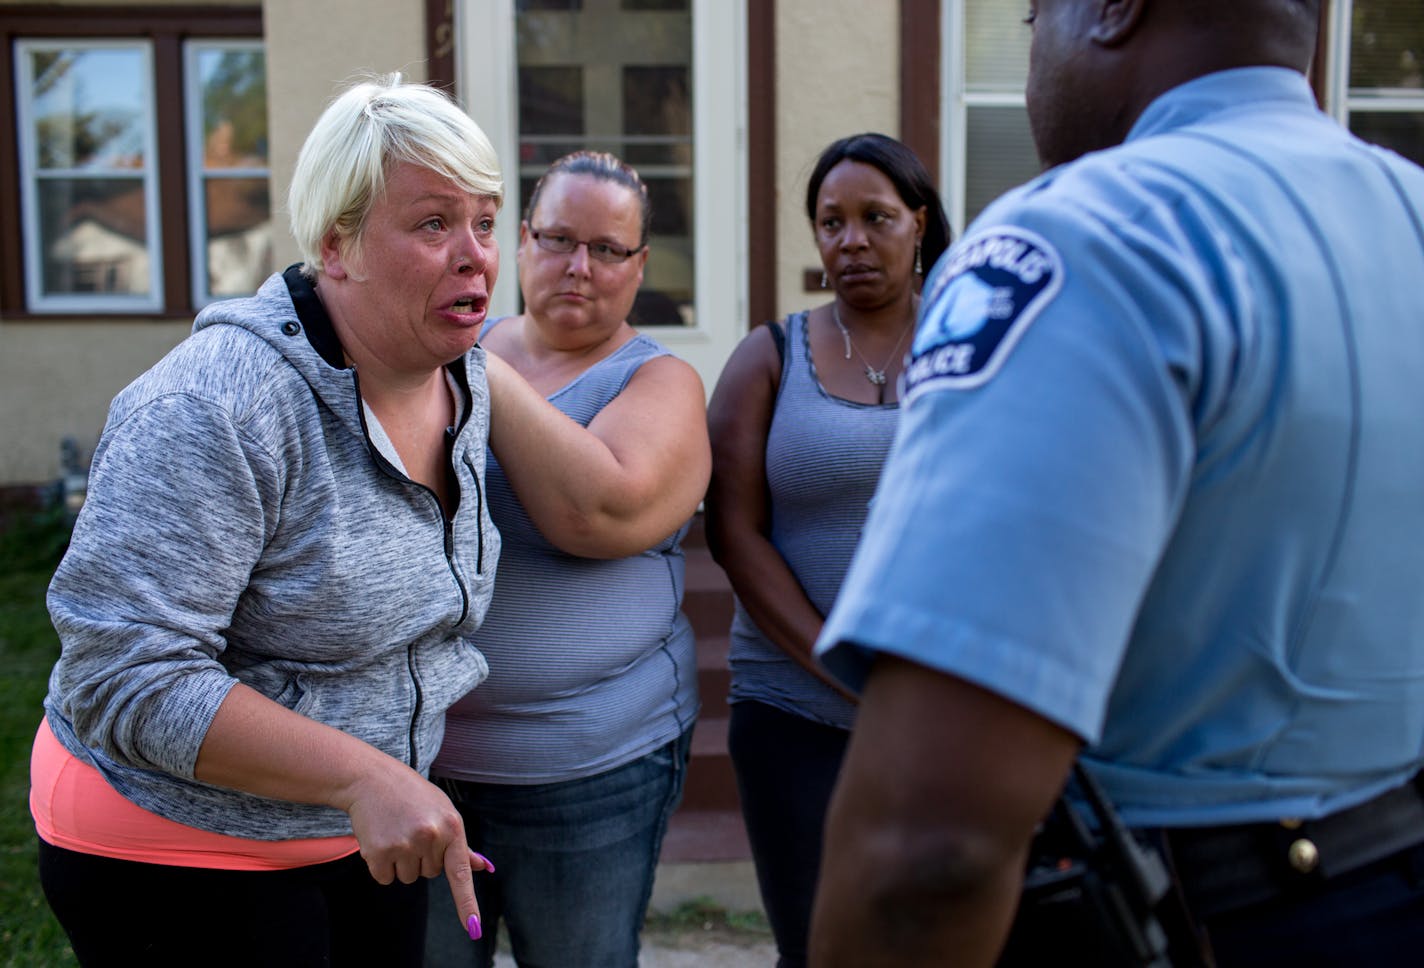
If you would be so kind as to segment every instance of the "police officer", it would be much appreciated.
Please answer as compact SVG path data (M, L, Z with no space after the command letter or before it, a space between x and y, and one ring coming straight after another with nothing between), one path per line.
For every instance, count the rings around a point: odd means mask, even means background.
M1221 964L1417 964L1424 955L1424 807L1414 786L1424 732L1424 170L1359 141L1318 111L1304 74L1316 45L1319 0L1038 0L1032 4L1028 113L1046 173L990 206L928 279L920 325L904 379L902 423L853 567L818 644L825 664L863 697L828 826L811 950L814 965L992 965L1014 917L1029 841L1078 754L1130 826L1153 833L1175 864L1190 915Z

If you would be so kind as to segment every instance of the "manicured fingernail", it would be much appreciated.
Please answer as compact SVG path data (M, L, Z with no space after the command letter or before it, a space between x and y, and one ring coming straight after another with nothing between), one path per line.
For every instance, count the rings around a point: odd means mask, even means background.
M478 914L471 914L467 921L467 927L470 938L472 941L481 939L482 934L482 928Z
M472 851L473 855L478 858L483 862L485 871L491 873L495 872L495 867L491 861L486 857L478 852Z

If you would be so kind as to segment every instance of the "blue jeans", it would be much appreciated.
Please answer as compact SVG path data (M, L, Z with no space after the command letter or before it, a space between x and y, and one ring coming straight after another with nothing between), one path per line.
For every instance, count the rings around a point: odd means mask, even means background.
M778 947L778 968L802 968L806 965L812 904L818 879L826 812L851 732L815 722L757 701L739 701L731 705L728 744L738 783L742 811L752 851L761 897Z
M473 944L462 930L444 879L432 883L425 964L430 968L470 965L488 968L493 964L496 929L502 919L508 931L515 959L523 968L637 968L640 934L652 890L655 870L668 820L681 798L691 740L690 727L682 736L636 761L604 773L568 782L531 785L490 784L443 779L438 781L462 814L470 844L494 863L496 872L474 875L484 937Z

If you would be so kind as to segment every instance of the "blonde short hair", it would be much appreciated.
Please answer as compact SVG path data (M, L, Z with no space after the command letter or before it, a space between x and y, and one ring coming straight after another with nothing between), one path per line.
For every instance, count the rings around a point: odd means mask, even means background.
M322 239L333 229L354 255L359 251L364 222L374 201L384 190L386 177L395 164L406 162L424 167L446 177L472 195L492 197L502 203L503 185L497 157L481 128L443 92L424 84L404 83L397 73L362 81L343 92L325 109L304 143L297 160L288 195L291 231L301 251L303 273L314 280L322 266L321 249Z

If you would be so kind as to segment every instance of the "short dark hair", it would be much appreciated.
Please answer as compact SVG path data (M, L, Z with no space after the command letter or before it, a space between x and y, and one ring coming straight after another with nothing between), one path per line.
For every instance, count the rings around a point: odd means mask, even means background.
M563 156L553 162L540 177L530 195L524 213L525 221L530 220L546 182L554 175L588 175L597 179L614 182L630 189L639 199L641 215L641 231L639 246L646 244L652 222L652 207L647 187L636 170L630 165L611 153L586 150L580 150Z
M921 244L922 262L927 272L951 242L951 230L938 192L930 175L916 154L900 141L880 133L868 132L842 138L828 145L820 155L810 177L806 198L807 217L815 224L818 192L829 171L841 161L850 160L870 165L880 171L891 181L900 197L911 209L926 208L925 232Z

